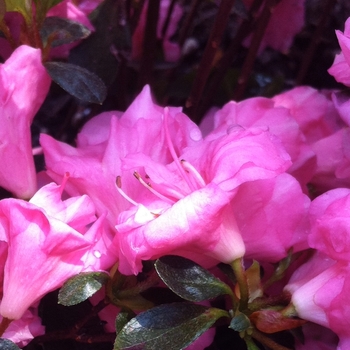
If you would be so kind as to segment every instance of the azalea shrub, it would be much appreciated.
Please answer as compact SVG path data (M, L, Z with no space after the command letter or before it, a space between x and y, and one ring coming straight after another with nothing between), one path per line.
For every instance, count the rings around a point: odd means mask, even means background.
M269 0L192 0L4 0L0 2L0 114L1 122L0 171L0 349L15 350L64 349L95 350L185 349L238 349L259 350L350 349L350 116L350 8L347 1Z

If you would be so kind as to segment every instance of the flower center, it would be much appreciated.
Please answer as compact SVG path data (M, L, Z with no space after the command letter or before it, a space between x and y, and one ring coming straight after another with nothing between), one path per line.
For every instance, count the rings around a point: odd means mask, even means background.
M146 173L143 177L139 172L135 171L133 173L134 176L139 182L143 186L157 197L162 200L172 205L190 193L195 191L205 186L206 184L200 173L196 170L194 166L187 161L183 159L180 160L175 150L168 127L169 109L165 106L163 117L163 124L166 143L175 165L182 178L187 185L183 184L184 186L177 187L173 183L167 184L162 184L152 183L151 179ZM121 177L117 175L116 182L116 187L118 191L127 201L136 206L139 206L140 204L128 196L122 189Z

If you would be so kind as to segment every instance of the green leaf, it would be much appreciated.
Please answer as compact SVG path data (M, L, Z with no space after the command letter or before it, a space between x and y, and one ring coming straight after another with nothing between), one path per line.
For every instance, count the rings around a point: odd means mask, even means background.
M91 32L88 28L81 24L77 22L72 21L68 19L53 16L45 18L45 19L41 28L40 33L43 42L46 43L51 38L51 47L55 47L61 45L71 43L77 40L83 39L88 37Z
M59 292L58 297L58 303L66 306L70 306L78 304L84 301L90 297L98 291L106 283L109 278L109 274L102 272L88 272L86 273L81 273L67 280L62 287Z
M238 332L244 331L250 327L251 325L251 323L249 319L245 314L241 313L240 313L231 320L229 328L230 328Z
M177 256L165 256L156 261L155 266L157 273L167 286L175 293L184 299L191 301L198 302L214 298L220 295L228 294L232 294L231 288L206 270L197 264L188 259Z
M16 344L9 340L4 338L0 338L0 350L20 350L20 349Z
M35 5L36 9L37 18L40 24L43 21L49 9L58 4L62 2L64 0L34 0Z
M89 37L76 47L70 51L69 62L81 66L98 75L104 82L107 86L111 85L117 76L119 61L123 56L127 56L131 49L131 37L128 20L127 12L125 8L125 1L105 0L95 12L95 17L90 19L95 28L95 30Z
M129 322L125 326L117 336L114 346L114 350L137 350L141 349L146 350L162 349L173 350L183 349L189 345L214 324L216 320L223 316L226 316L226 311L190 303L174 303L172 304L164 304L139 314Z
M32 9L31 6L31 1L23 0L5 0L6 6L6 11L9 12L18 12L22 14L25 19L26 23L31 23L32 19L31 14Z
M107 94L107 90L102 80L95 74L81 67L72 64L61 62L46 62L44 64L51 78L66 91L73 96L83 101L102 104Z
M115 325L117 335L122 329L132 318L136 316L137 315L130 310L126 309L122 309L118 314L116 318Z

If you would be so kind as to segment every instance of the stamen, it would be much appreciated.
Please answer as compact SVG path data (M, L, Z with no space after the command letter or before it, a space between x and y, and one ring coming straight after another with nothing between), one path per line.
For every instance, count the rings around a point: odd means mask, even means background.
M118 191L127 201L136 206L140 205L135 201L130 198L121 188L121 178L122 177L118 176L116 178L116 187Z
M172 142L171 139L168 127L168 115L169 111L168 107L164 107L164 123L165 135L167 142L168 147L171 154L175 162L175 163L183 178L187 183L189 187L192 191L195 191L196 189L194 185L190 180L188 175L184 169L181 165L179 160L177 156Z
M176 202L163 195L157 191L152 187L150 183L147 183L144 181L139 173L135 171L133 174L138 181L151 192L159 198L173 204Z
M67 182L70 176L70 173L69 172L65 172L61 183L60 186L60 193L62 197L62 194L66 185Z
M205 181L204 180L200 174L192 164L191 164L187 161L183 159L182 158L181 163L182 165L186 171L193 175L197 183L200 187L205 187L206 185Z

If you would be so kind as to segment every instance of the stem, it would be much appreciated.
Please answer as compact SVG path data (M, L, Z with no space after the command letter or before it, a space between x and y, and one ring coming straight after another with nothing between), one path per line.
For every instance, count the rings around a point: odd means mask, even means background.
M157 26L159 14L160 0L149 0L147 12L147 18L146 22L145 33L142 44L143 46L142 58L138 83L138 88L141 90L145 84L151 84L153 70L153 66L155 57L157 42Z
M0 324L0 337L2 337L4 333L13 320L9 319L5 317L4 316Z
M248 306L249 294L248 282L247 279L246 272L243 265L243 258L241 258L234 260L231 264L231 266L233 270L236 277L240 292L240 308L239 306L240 311L242 311L246 310Z
M199 122L198 117L198 110L204 88L210 73L216 53L219 49L228 20L235 0L222 0L212 29L203 54L189 97L186 103L186 111L194 122Z
M163 25L161 32L162 40L164 40L164 38L167 32L169 25L171 16L177 0L172 0L168 9L166 18Z
M251 72L262 40L268 24L270 18L274 8L281 0L267 0L260 16L257 22L257 26L254 32L250 47L249 48L248 53L242 68L240 76L237 83L237 86L234 91L233 96L233 100L240 100L243 96L246 89Z
M296 80L296 85L301 85L303 82L310 66L312 59L313 58L318 45L319 45L322 33L324 29L326 22L333 7L336 3L336 0L325 0L325 4L324 8L323 13L319 22L316 29L313 34L312 39L305 54L299 71Z
M180 47L182 47L188 35L189 30L193 20L197 12L197 9L199 5L201 2L201 0L193 0L190 10L185 20L181 30L179 34L179 43Z
M219 91L219 87L226 73L233 61L236 56L239 49L243 41L251 32L257 16L258 11L263 1L264 0L255 0L251 7L249 11L249 20L243 20L235 36L232 40L228 48L218 63L215 70L212 75L206 88L206 92L203 97L199 113L200 116L203 116L206 111L212 104L213 99L216 94L212 92Z
M251 335L251 336L262 344L273 350L292 350L277 343L271 339L266 336L262 333L255 329L254 329Z

